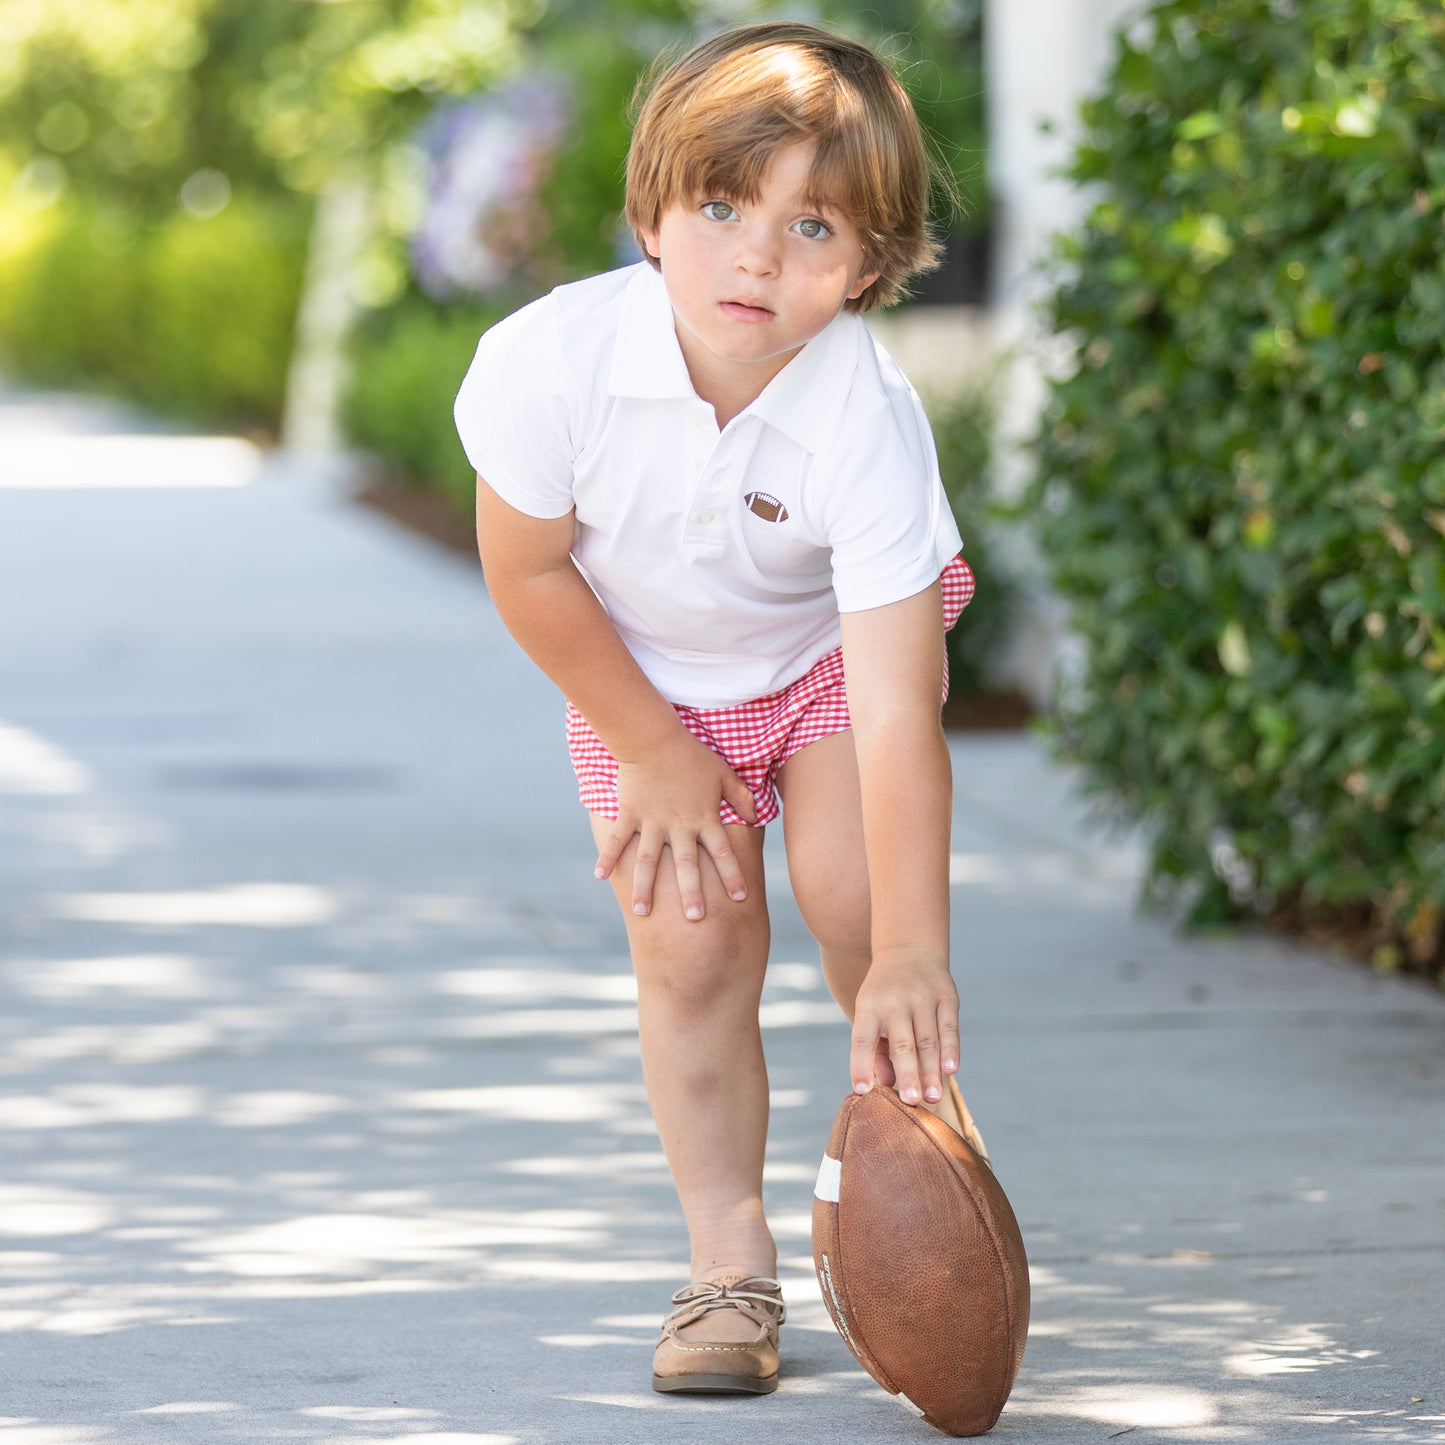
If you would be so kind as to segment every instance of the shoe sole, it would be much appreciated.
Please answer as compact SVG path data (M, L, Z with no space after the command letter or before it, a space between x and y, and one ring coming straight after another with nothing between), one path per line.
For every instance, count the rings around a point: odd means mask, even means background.
M777 1389L778 1375L766 1377L737 1376L722 1374L691 1374L675 1376L659 1376L654 1374L652 1383L654 1391L666 1393L731 1394L757 1395L771 1393Z

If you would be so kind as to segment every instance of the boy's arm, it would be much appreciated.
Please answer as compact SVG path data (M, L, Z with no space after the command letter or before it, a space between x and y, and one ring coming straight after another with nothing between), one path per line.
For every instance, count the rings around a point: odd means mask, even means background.
M847 688L859 769L872 910L872 964L855 1002L850 1065L854 1089L863 1093L874 1082L876 1052L884 1038L900 1095L910 1103L941 1099L944 1074L956 1072L959 1057L958 996L949 972L949 867L951 810L951 765L940 717L944 648L938 584L915 596L886 606L841 616Z
M654 880L664 847L670 848L684 911L691 919L704 915L699 848L709 853L731 898L746 898L744 877L719 816L719 803L724 797L743 818L756 818L752 793L720 757L695 739L633 659L597 598L570 558L575 523L572 513L556 519L536 519L510 506L479 477L477 492L477 542L491 598L506 627L531 658L579 710L619 762L619 817L599 854L597 876L609 877L634 835L639 836L632 888L634 913L650 911Z

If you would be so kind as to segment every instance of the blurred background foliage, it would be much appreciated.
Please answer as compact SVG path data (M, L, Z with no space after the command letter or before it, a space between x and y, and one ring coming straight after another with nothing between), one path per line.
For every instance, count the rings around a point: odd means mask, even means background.
M518 63L525 27L535 22L538 8L522 0L332 0L0 0L0 356L5 371L27 381L88 381L196 421L274 429L279 417L315 195L339 177L373 174L442 95L484 87ZM384 261L374 258L355 278L362 302L382 300L398 289Z
M775 14L780 7L690 0L74 0L0 0L0 369L22 381L96 384L194 421L274 433L279 423L314 207L326 189L357 180L369 189L375 221L352 264L354 386L348 412L355 439L399 472L465 491L470 483L458 447L436 436L477 333L488 320L561 281L631 259L618 225L628 103L638 74L661 49L721 24ZM832 0L806 13L882 42L895 56L974 208L962 228L981 224L985 206L978 0ZM438 268L433 231L457 230L456 206L481 199L491 210L473 225L498 258L484 277ZM496 174L503 161L525 176Z
M997 658L1007 642L1019 603L1020 581L996 543L1003 527L1008 524L1009 510L995 500L993 484L994 437L999 408L995 373L946 393L926 393L924 399L936 445L941 476L963 538L964 554L977 580L977 590L962 619L946 636L949 676L949 706L945 708L945 721L955 725L1005 727L1017 725L1033 711L1021 694L1000 695L993 686Z
M1077 342L1075 367L1055 383L1039 440L1035 510L1057 588L1072 604L1085 661L1064 699L1060 738L1117 817L1149 825L1156 895L1183 899L1203 922L1260 913L1363 943L1381 969L1445 970L1445 361L1445 9L1396 0L1275 0L1263 25L1258 0L1181 0L1160 5L1121 43L1107 88L1085 107L1086 136L1071 173L1096 201L1082 232L1064 246L1051 322Z

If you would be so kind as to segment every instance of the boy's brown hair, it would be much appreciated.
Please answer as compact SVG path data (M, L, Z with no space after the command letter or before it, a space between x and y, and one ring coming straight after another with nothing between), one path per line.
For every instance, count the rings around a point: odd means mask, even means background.
M857 227L868 269L879 269L879 278L845 309L860 313L901 300L909 278L936 266L941 249L929 233L927 219L931 169L921 129L906 93L883 61L863 44L800 23L774 22L736 28L711 37L638 86L640 104L627 160L626 217L642 245L642 230L656 231L664 211L674 204L712 196L752 201L778 149L809 139L817 144L810 182L811 201L836 207Z

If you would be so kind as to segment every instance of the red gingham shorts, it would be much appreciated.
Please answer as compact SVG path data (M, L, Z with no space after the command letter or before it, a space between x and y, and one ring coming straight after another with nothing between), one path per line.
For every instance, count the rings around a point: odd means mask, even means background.
M680 704L672 705L687 729L728 763L754 794L758 827L777 819L781 811L774 779L784 763L807 745L851 728L841 648L836 648L813 665L805 675L782 690L755 700L717 708L698 708ZM582 804L590 812L614 820L618 817L618 763L591 727L569 701L566 714L567 739ZM945 628L951 628L975 593L975 577L960 555L949 562L940 575ZM723 824L747 824L725 801L719 810Z

